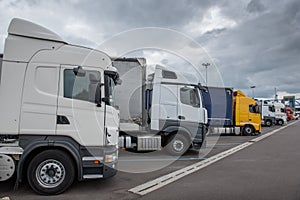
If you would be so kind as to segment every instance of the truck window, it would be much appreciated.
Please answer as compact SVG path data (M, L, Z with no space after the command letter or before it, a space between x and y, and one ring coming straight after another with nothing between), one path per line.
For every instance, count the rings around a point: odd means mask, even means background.
M275 112L275 107L273 106L269 106L269 111L271 112Z
M163 78L170 79L177 79L177 77L176 73L171 71L163 70L162 73Z
M64 97L67 98L75 99L92 102L95 102L96 92L98 85L100 81L100 72L96 71L86 71L86 74L83 76L75 76L73 69L65 69L64 72Z
M249 112L254 113L260 113L259 108L259 106L257 105L249 105Z
M193 106L194 107L200 107L200 99L196 89L189 88L185 87L184 87L180 89L180 99L181 103Z

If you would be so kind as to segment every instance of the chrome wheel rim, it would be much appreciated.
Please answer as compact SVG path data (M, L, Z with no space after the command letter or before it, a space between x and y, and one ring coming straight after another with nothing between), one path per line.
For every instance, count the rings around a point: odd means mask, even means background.
M52 159L47 159L49 160L44 161L37 167L36 172L36 177L38 182L42 187L47 188L54 188L61 184L64 181L65 177L65 169L62 163L56 160Z
M175 140L173 143L173 147L175 151L180 152L184 149L184 143L180 140Z

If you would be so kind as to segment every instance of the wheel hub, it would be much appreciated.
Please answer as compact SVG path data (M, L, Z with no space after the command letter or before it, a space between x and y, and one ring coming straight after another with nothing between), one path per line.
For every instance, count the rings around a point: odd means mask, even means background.
M184 143L180 140L175 140L173 143L173 147L175 151L179 152L183 150L184 148Z
M52 160L47 160L43 162L37 167L36 174L37 179L40 185L47 188L53 188L57 186L62 183L65 177L65 169L63 165L59 161L50 159Z
M247 134L251 134L252 133L252 129L249 127L247 127L246 126L245 131Z

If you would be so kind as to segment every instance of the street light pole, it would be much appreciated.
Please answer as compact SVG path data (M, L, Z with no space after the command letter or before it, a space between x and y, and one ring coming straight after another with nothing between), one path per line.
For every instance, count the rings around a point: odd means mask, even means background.
M252 90L252 96L254 100L254 88L256 88L256 86L252 85L254 86L250 86L250 87Z
M207 69L209 65L210 67L210 63L202 63L202 66L204 66L206 70L206 87L208 84L207 80L208 82L207 77Z

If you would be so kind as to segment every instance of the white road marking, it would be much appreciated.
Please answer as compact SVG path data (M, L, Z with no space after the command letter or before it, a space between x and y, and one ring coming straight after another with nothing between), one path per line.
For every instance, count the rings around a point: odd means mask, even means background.
M270 136L298 122L296 121L292 123L270 132L237 146L225 151L211 157L207 159L196 163L181 169L158 178L140 185L133 188L127 191L140 195L144 195L163 187L171 183L184 177L185 176L204 168L216 162L237 152L249 146Z

